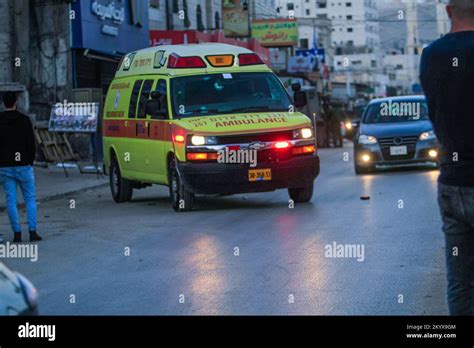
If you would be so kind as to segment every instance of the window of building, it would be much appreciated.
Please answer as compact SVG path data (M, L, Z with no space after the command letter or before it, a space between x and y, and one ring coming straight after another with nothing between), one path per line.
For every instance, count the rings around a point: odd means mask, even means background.
M220 15L218 11L216 11L215 14L215 29L221 29L221 22Z
M350 2L346 2L346 7L352 7L352 3Z
M287 6L287 10L290 11L294 10L294 4L292 3L288 3Z
M183 0L183 10L185 18L184 19L184 25L186 28L190 28L191 27L191 23L189 19L188 12L188 7L187 0Z
M197 30L200 31L204 31L205 29L205 27L203 21L203 16L202 12L201 5L198 4L196 10L196 16Z
M300 48L304 49L308 49L309 47L309 39L300 39Z
M306 9L305 14L306 12L306 15L310 16L311 13L310 9Z
M353 32L353 28L347 28L347 32Z

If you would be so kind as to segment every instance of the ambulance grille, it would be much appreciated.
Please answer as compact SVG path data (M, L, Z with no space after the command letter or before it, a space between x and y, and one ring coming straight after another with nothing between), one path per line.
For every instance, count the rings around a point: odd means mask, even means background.
M248 144L254 142L264 142L287 141L292 140L293 136L293 131L283 131L281 132L277 132L254 134L237 135L225 136L219 136L218 138L219 144Z

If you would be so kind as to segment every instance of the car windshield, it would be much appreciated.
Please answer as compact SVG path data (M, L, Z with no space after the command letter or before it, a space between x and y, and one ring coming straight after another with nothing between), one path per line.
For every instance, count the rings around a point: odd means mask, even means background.
M404 122L429 120L428 109L426 101L413 99L414 100L389 100L369 105L365 114L364 123L370 124L381 123L389 123Z
M171 80L172 103L174 114L180 117L187 117L237 113L252 112L262 112L289 111L292 104L291 100L279 80L274 74L270 73L240 73L216 74L192 76L178 77Z

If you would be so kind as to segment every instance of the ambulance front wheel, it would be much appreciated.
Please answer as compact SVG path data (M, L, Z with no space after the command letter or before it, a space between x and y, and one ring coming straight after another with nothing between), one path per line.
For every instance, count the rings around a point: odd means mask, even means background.
M289 188L288 190L290 198L296 203L306 203L311 201L313 194L313 192L314 184L310 184L312 185L306 187L300 188Z
M113 198L116 203L122 203L132 200L133 190L132 182L122 177L118 163L118 161L114 155L112 158L109 174L111 191Z
M170 179L169 186L171 202L173 208L176 212L191 211L193 206L194 200L194 194L188 191L186 191L182 182L177 168L175 160L170 161Z

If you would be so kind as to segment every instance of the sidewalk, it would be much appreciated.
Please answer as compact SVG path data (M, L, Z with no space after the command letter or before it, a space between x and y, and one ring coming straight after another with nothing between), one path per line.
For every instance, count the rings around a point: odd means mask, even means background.
M69 177L66 177L62 168L52 164L47 168L34 166L35 174L37 201L46 201L58 197L64 196L75 192L108 184L108 177L104 176L98 178L96 174L81 174L77 168L67 168L67 170ZM4 211L6 206L4 191L0 187L0 211ZM23 199L19 191L18 200L18 204L23 204Z

